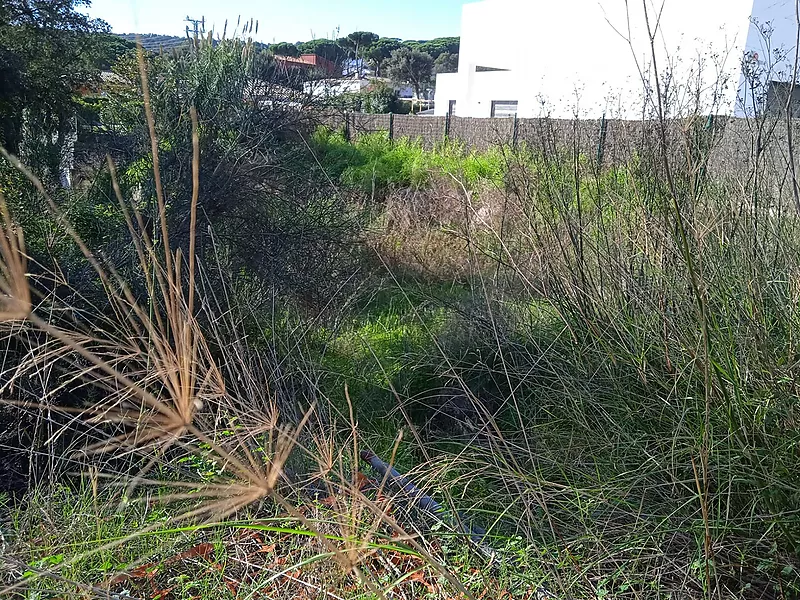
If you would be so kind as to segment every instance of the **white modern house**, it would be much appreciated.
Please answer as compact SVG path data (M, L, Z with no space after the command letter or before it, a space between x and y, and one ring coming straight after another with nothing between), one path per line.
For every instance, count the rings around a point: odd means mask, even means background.
M400 99L408 100L415 99L414 90L410 85L398 84L387 78L369 77L365 76L360 77L356 74L340 78L315 80L304 83L304 94L322 98L333 98L341 95L361 92L374 85L384 85L393 89L397 92ZM429 98L427 89L420 100L432 100L432 93Z
M793 111L800 115L800 83L794 91L798 21L796 0L607 0L486 0L463 6L459 72L436 76L436 114L475 117L506 117L601 118L639 119L653 110L656 72L672 116L694 111L742 116L756 111L785 109L790 89L793 93ZM651 32L655 51L654 65Z
M365 77L360 77L357 75L352 75L348 77L315 80L304 83L304 93L318 97L330 98L346 94L357 93L365 89L371 85L371 80Z

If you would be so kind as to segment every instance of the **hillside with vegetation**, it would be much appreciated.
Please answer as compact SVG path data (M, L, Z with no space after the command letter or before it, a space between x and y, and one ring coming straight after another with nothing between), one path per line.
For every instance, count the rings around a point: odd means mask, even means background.
M213 44L194 39L180 52L150 52L111 40L105 25L79 14L73 0L9 0L0 9L0 597L177 600L324 599L791 599L800 596L800 420L798 416L800 221L781 118L759 115L739 130L752 151L724 170L713 165L721 131L706 114L672 121L672 90L645 98L640 133L615 160L580 150L577 125L541 120L539 141L478 151L450 141L431 146L379 132L351 135L332 104L309 96L246 31ZM318 40L295 50L363 57L393 71L415 51L437 62L424 42L403 47L355 33L347 43Z
M144 49L150 52L168 51L183 48L188 46L190 41L186 36L182 37L166 35L148 34L116 34L122 39L133 44L140 43Z

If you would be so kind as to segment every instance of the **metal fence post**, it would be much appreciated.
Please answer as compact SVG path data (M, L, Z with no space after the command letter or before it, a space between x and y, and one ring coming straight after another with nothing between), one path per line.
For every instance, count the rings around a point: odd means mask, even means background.
M512 137L512 145L513 149L517 150L518 141L519 123L519 119L517 113L514 114L514 119Z
M446 116L445 124L444 137L445 142L449 141L450 136L451 118L451 114L449 111Z
M394 125L395 117L394 113L390 113L389 118L389 140L392 141L394 140Z
M350 117L349 113L345 111L345 127L344 136L346 141L351 141Z
M607 131L607 121L606 116L604 113L601 119L600 132L600 137L597 152L597 161L598 169L602 168L602 166L604 159Z

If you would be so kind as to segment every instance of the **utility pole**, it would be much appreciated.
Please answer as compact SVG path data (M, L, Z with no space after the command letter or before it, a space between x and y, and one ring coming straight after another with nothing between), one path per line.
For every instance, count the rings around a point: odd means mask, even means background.
M184 21L193 25L194 35L195 39L199 39L205 32L205 20L204 15L200 20L196 19L193 19L188 15ZM190 28L188 24L186 27L187 36L191 35L190 34Z

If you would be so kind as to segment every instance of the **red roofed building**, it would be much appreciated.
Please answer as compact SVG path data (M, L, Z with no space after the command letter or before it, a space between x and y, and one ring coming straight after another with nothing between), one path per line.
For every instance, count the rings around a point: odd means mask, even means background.
M287 69L297 69L304 70L308 72L315 71L326 77L335 77L340 75L340 69L332 61L314 54L304 54L299 57L275 56L275 59L278 64L282 65Z

